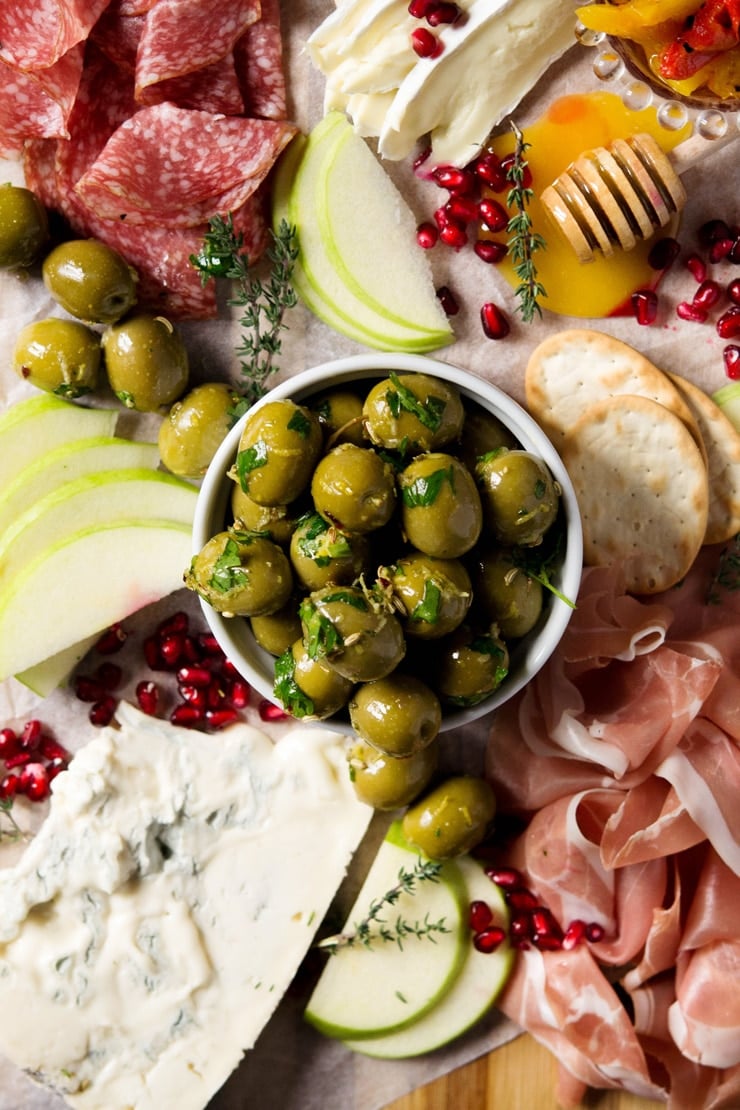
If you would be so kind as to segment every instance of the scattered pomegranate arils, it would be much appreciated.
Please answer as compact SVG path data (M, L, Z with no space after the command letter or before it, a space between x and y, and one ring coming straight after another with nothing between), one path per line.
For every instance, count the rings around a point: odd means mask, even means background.
M455 316L459 311L459 304L456 298L448 286L441 286L436 292L437 299L439 300L442 307L447 316Z
M42 736L43 728L41 721L37 719L32 719L27 721L22 730L20 737L20 743L22 748L29 751L37 750Z
M512 938L519 939L530 939L533 932L531 914L527 913L518 913L513 915L510 920L509 930Z
M471 166L472 172L495 192L503 192L508 186L505 169L502 168L500 159L494 152L487 152L474 161Z
M20 750L20 742L18 737L14 730L10 728L3 728L0 732L0 760L4 761L16 755Z
M569 924L563 936L561 947L565 950L570 950L578 946L587 936L587 924L578 918Z
M692 299L692 303L697 306L706 310L714 306L719 300L722 294L722 287L715 281L709 279L701 282Z
M736 265L740 264L740 235L736 235L732 247L727 255L727 260L733 264Z
M708 253L711 263L717 263L728 257L734 246L734 240L730 237L717 239L711 246Z
M209 727L215 729L220 729L237 722L240 718L239 713L234 709L226 708L214 709L206 710L205 718Z
M500 232L505 230L509 221L509 216L506 210L500 202L489 198L483 198L478 203L478 214L481 220L487 229L494 233Z
M493 952L499 948L506 938L506 933L500 926L491 926L482 930L475 935L473 939L473 946L479 951L486 954Z
M466 169L448 165L440 165L433 170L432 177L439 186L455 194L472 194L475 190L475 181L472 174Z
M488 927L493 922L493 913L489 905L484 900L474 900L469 904L468 918L468 922L471 929L477 933Z
M259 703L258 710L259 715L262 720L267 722L284 720L288 718L288 714L280 707L270 702L265 698Z
M698 283L704 282L707 276L707 269L704 261L698 254L690 254L686 259L685 264L687 269Z
M235 680L230 685L227 693L226 698L230 706L237 709L241 709L245 708L249 705L251 698L251 689L248 683L242 680Z
M513 868L498 868L493 867L486 868L485 872L488 878L497 885L504 889L523 888L524 884L524 878L521 872Z
M181 683L178 687L178 691L183 701L199 710L199 712L204 712L208 705L207 694L205 689L185 683Z
M94 649L97 653L105 655L113 654L120 650L125 642L128 635L119 623L115 623L100 636L95 645Z
M727 284L727 293L731 301L736 305L740 305L740 279L735 279Z
M203 723L205 718L204 711L190 704L179 704L172 711L169 718L171 723L184 727L194 727Z
M95 678L105 690L112 691L119 687L123 679L123 672L120 666L114 663L108 661L99 665L96 669L95 674Z
M432 4L428 10L426 15L426 19L430 26L435 27L445 24L451 24L456 22L461 13L456 3L448 2L438 2Z
M7 800L11 798L17 793L19 784L19 777L15 775L5 775L0 781L0 799Z
M540 936L556 937L562 942L563 933L550 910L542 906L538 906L532 912L532 921L535 937Z
M135 689L135 694L138 706L146 714L152 716L156 716L159 710L160 698L160 690L156 683L150 680L142 680L137 685Z
M167 636L172 633L186 633L189 629L189 615L183 610L178 610L168 617L163 619L157 626L155 631L158 636L163 637Z
M586 930L586 939L592 943L597 943L604 939L605 933L604 927L600 924L596 922L592 922L587 925Z
M8 757L5 761L6 770L9 770L25 766L33 760L33 755L28 751L20 751L16 754Z
M723 357L726 376L732 380L740 380L740 346L730 344L723 349Z
M411 0L408 6L409 13L412 17L421 19L426 17L427 13L435 5L435 0Z
M416 240L418 245L423 249L427 250L433 248L437 243L439 236L438 228L430 222L424 222L418 226L416 233Z
M178 682L200 688L206 688L211 684L213 677L212 673L207 667L188 664L179 669L176 676Z
M32 801L39 801L45 799L49 793L49 777L46 767L40 763L29 763L23 770L19 776L18 791L24 794Z
M653 269L659 271L664 271L668 269L679 256L681 248L677 240L671 237L667 237L657 240L652 246L648 255L648 265Z
M723 313L717 321L716 326L717 334L723 339L734 339L740 336L740 306L733 305Z
M465 195L455 195L450 198L445 207L450 219L465 224L478 219L478 205L474 199Z
M450 216L446 204L436 209L433 214L434 221L438 229L440 230L448 224L450 220Z
M241 677L240 673L231 660L225 659L221 669L223 674L230 677Z
M680 302L676 307L676 314L683 320L700 323L705 323L707 319L707 311L700 306L689 302Z
M171 631L161 636L158 643L159 651L162 661L167 668L174 669L180 662L183 656L185 637L180 631Z
M481 308L480 312L482 327L485 334L489 339L496 340L505 338L510 333L510 326L508 321L502 311L492 302L487 302Z
M68 766L68 760L58 758L54 758L48 762L46 766L48 777L50 783L63 771L67 770Z
M202 654L210 656L223 658L223 652L215 637L210 633L200 633L196 638L196 642Z
M651 290L638 290L631 296L631 303L633 308L636 321L642 326L648 326L655 322L658 310L658 298L656 293Z
M92 705L88 716L92 724L98 727L105 727L112 721L117 705L117 701L112 695L108 694L103 697Z
M428 160L431 154L431 147L427 146L421 150L414 160L413 163L413 169L415 173L418 173Z
M182 657L189 662L194 663L202 662L203 658L202 653L195 638L189 635L184 635L182 642Z
M74 688L77 699L84 702L93 703L102 699L105 692L103 686L95 679L86 675L78 675L75 679Z
M68 763L71 758L71 754L59 743L53 738L44 734L39 745L40 754L46 759L50 761L55 761L60 760Z
M476 254L480 259L488 264L497 264L501 262L508 252L506 244L494 240L484 239L478 239L475 243L473 247Z
M533 893L525 888L505 889L505 897L507 902L512 908L518 912L534 911L538 905L538 901Z
M411 33L411 43L413 51L421 58L436 58L444 51L444 43L429 31L425 28L416 28Z
M223 704L225 697L225 690L221 679L215 678L205 691L206 697L206 703L208 708L215 709Z
M728 225L724 220L718 219L713 219L706 222L699 228L698 235L699 240L702 245L709 247L718 240L730 237L730 229Z
M468 237L466 232L463 227L455 223L447 222L440 230L439 234L440 240L450 247L458 251L467 243Z

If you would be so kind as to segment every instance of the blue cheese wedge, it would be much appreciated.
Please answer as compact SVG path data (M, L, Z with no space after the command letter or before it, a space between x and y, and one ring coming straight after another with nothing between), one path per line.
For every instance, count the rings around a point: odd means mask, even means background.
M201 1110L219 1089L266 1024L299 966L366 830L373 810L357 801L347 775L342 736L324 729L295 727L274 743L261 731L241 724L214 737L180 729L121 705L118 728L110 727L77 754L67 773L57 778L48 819L15 868L0 873L0 1051L37 1081L58 1091L70 1106L86 1110L163 1110Z

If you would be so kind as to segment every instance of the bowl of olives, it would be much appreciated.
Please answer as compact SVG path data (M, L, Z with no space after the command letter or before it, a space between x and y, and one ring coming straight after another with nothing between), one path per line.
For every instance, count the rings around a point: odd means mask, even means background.
M435 737L494 710L535 676L563 636L579 588L582 562L582 534L575 494L559 456L537 423L506 393L463 369L419 355L369 354L336 360L300 373L280 383L256 403L226 435L205 474L195 513L192 561L184 580L200 597L206 620L227 656L253 688L297 719L326 722L386 759L416 762L415 787L429 776L424 757Z

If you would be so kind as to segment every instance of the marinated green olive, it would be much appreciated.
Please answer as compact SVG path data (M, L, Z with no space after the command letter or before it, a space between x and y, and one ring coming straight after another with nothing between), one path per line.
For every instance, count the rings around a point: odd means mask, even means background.
M460 444L460 457L471 473L475 474L475 467L479 458L502 447L512 450L519 447L517 440L507 427L494 415L486 410L471 408L466 411L464 424Z
M495 692L508 673L509 655L506 645L494 630L476 635L469 627L462 626L451 634L450 642L445 644L445 650L439 654L436 664L436 688L443 703L463 707L475 706Z
M400 375L392 373L377 384L368 393L363 408L365 430L372 442L385 449L417 453L421 451L439 450L459 437L463 425L464 413L462 402L456 389L446 382L421 373Z
M473 592L469 575L460 560L438 559L419 552L413 552L401 558L391 567L381 569L380 576L390 582L394 596L401 604L405 618L404 626L407 636L429 639L436 639L446 635L463 622L472 602Z
M126 407L141 412L154 412L176 401L184 392L188 385L189 363L186 347L180 334L167 318L148 314L138 314L111 326L103 333L102 342L106 370L111 389Z
M37 260L49 236L48 220L46 210L33 192L25 188L7 183L0 186L0 269L15 269L29 267Z
M72 400L90 392L96 388L101 358L100 340L97 334L78 321L50 318L26 325L18 335L13 354L13 368L21 378L38 388L64 398Z
M482 457L475 466L486 523L495 536L505 544L528 546L537 545L556 519L559 505L559 490L544 462L531 453L521 450L508 451L503 449Z
M184 577L185 585L207 601L216 610L227 615L253 616L277 611L286 604L292 591L293 583L289 560L280 547L263 536L247 532L227 531L213 536L193 559Z
M307 486L322 447L322 435L318 418L306 408L286 399L268 402L250 413L245 421L240 439L234 474L242 490L254 501L263 505L287 505L297 499Z
M318 416L325 434L327 449L345 442L349 442L361 447L365 441L362 419L363 402L359 395L349 390L334 389L310 403L311 410Z
M423 749L408 757L401 759L386 755L362 740L355 741L348 753L350 776L356 794L360 801L382 811L387 811L405 807L424 790L431 780L437 768L439 759L439 741L435 739Z
M266 532L275 543L288 544L301 514L290 505L261 505L254 501L235 482L232 494L231 505L232 513L237 526L249 531Z
M341 587L329 586L312 593L301 603L300 610L304 641L311 658L324 657L335 670L354 682L365 682L384 677L394 670L404 656L405 644L401 624L384 600L358 587Z
M403 529L410 543L425 554L446 559L460 557L474 546L480 535L482 524L481 501L472 475L459 460L448 454L431 452L417 457L398 475L401 495Z
M369 567L369 545L366 537L359 533L345 533L316 513L307 513L299 521L290 539L290 558L296 578L303 588L313 591L328 585L351 584Z
M493 790L485 780L471 776L456 776L446 780L431 790L407 811L402 820L402 831L407 840L431 859L446 860L469 852L485 838L496 813L496 799Z
M290 647L301 635L301 624L298 615L297 604L291 599L284 607L274 613L255 615L250 618L250 626L255 639L260 646L269 653L275 656L279 656Z
M196 387L174 404L160 426L158 439L160 456L164 466L179 477L198 478L204 474L231 424L230 413L239 398L232 388L223 383L209 382Z
M293 645L276 660L274 690L275 696L286 712L297 718L324 719L333 715L346 705L353 687L353 682L340 674L322 657L312 657L300 637Z
M441 707L436 694L420 679L397 670L384 678L361 684L355 691L349 703L350 721L358 736L385 754L399 758L412 756L430 744L438 734L441 723Z
M71 315L89 322L111 324L121 319L136 303L137 275L120 254L100 241L93 239L80 239L62 242L46 256L42 265L42 276L49 293Z
M511 550L502 549L484 554L476 559L473 575L475 597L481 605L488 620L496 625L504 640L521 638L533 629L537 622L543 607L543 589L540 583L515 563Z
M316 510L326 519L346 532L368 532L380 528L390 520L396 506L395 479L392 467L371 449L348 443L339 445L321 458L314 472L311 484L311 492Z

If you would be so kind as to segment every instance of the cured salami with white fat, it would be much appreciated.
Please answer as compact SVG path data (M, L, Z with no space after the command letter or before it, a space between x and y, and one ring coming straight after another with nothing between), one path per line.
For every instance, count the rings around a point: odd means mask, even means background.
M279 0L262 0L260 17L235 44L235 55L247 114L260 118L279 120L287 118L287 94L283 61Z
M0 59L23 71L44 69L54 65L73 47L86 40L97 19L107 6L108 0L15 0L0 5Z
M74 46L50 67L32 71L24 71L0 60L0 154L13 155L21 151L25 139L68 137L67 123L74 104L82 73L83 53L81 46Z

